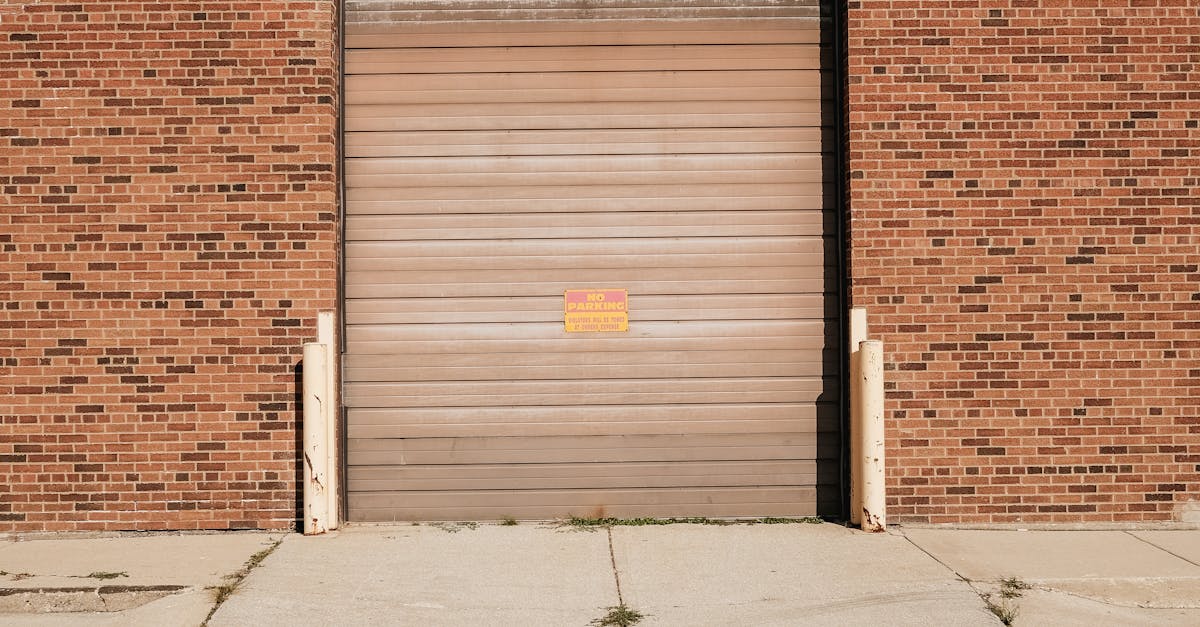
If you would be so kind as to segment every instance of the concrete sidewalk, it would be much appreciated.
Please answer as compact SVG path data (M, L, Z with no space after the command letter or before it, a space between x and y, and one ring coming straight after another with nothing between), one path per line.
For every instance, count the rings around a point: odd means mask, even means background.
M997 625L972 589L900 536L862 534L829 523L738 526L676 525L583 530L531 524L518 526L440 527L354 527L327 538L289 537L276 552L214 616L213 626L294 624L297 616L310 625L587 625L622 603L647 616L639 625L778 625L859 623Z
M999 625L1001 614L1017 625L1200 625L1200 531L978 531L951 529L895 529L885 534L866 534L831 524L677 525L581 529L532 522L513 526L460 523L353 527L321 537L258 533L198 534L127 534L106 538L70 536L0 544L0 625L200 625L214 606L214 586L242 582L212 616L210 625L589 625L620 604L644 615L641 625L808 625L873 623L891 625ZM255 569L244 563L282 541ZM22 604L41 613L12 613ZM79 587L90 591L54 593Z
M1017 625L1093 626L1098 625L1200 625L1200 530L1059 531L1049 530L962 530L936 528L902 530L909 540L985 594L990 594L992 602L1015 609ZM1001 587L1004 579L1029 587L1010 599L1003 599Z
M0 625L86 625L90 626L145 625L200 625L213 607L213 588L224 585L226 576L236 573L253 554L268 550L284 537L284 533L220 532L216 533L74 534L19 536L0 542Z

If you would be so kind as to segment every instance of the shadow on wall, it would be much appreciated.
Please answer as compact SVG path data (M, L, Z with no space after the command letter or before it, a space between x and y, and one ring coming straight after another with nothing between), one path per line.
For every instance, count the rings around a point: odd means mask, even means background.
M293 381L294 397L293 402L295 427L293 431L295 440L293 444L295 454L294 465L294 500L295 506L293 523L295 530L303 530L304 505L303 498L303 444L304 440L303 425L303 360L301 359L293 367Z
M849 503L849 481L847 426L849 405L844 401L846 392L839 383L847 382L844 349L846 345L844 314L849 306L843 295L848 294L849 260L842 243L848 241L849 213L843 199L846 185L844 155L845 140L840 122L843 111L841 81L846 74L841 53L843 37L841 26L844 22L835 3L822 2L821 64L824 69L821 80L822 126L821 146L823 179L824 241L826 312L825 357L822 376L828 383L819 400L817 423L817 514L824 517L847 518Z

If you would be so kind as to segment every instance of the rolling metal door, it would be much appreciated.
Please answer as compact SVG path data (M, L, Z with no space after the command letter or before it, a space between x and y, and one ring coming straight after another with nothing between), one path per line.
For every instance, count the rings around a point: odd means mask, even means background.
M829 129L817 7L810 5L705 6L600 1L578 10L570 3L349 2L346 30L346 352L344 364L350 519L359 521L533 518L566 516L782 516L836 512L839 500L834 213L827 193ZM582 288L628 289L629 331L613 333L566 333L563 321L563 291Z

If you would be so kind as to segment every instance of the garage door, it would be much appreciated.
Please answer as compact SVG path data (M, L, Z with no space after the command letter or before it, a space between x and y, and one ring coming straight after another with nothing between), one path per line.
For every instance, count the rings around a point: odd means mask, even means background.
M345 82L346 230L344 398L347 406L348 500L351 521L547 518L565 516L794 516L836 512L840 501L835 296L836 258L830 184L828 72L822 72L821 24L814 3L733 3L517 2L350 2L347 6ZM627 303L627 330L567 331L564 294L574 289Z

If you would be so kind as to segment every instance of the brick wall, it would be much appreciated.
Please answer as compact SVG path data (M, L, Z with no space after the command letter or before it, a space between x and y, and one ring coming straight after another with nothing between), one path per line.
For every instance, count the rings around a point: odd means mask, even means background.
M336 15L334 2L11 2L0 5L0 183L3 193L0 214L0 531L25 530L287 527L297 518L297 373L302 343L314 337L316 312L336 305Z
M853 303L870 309L873 334L886 341L888 354L889 511L895 521L947 523L1035 521L1151 521L1176 519L1200 494L1200 44L1200 14L1194 0L933 1L863 0L849 2L849 133Z

